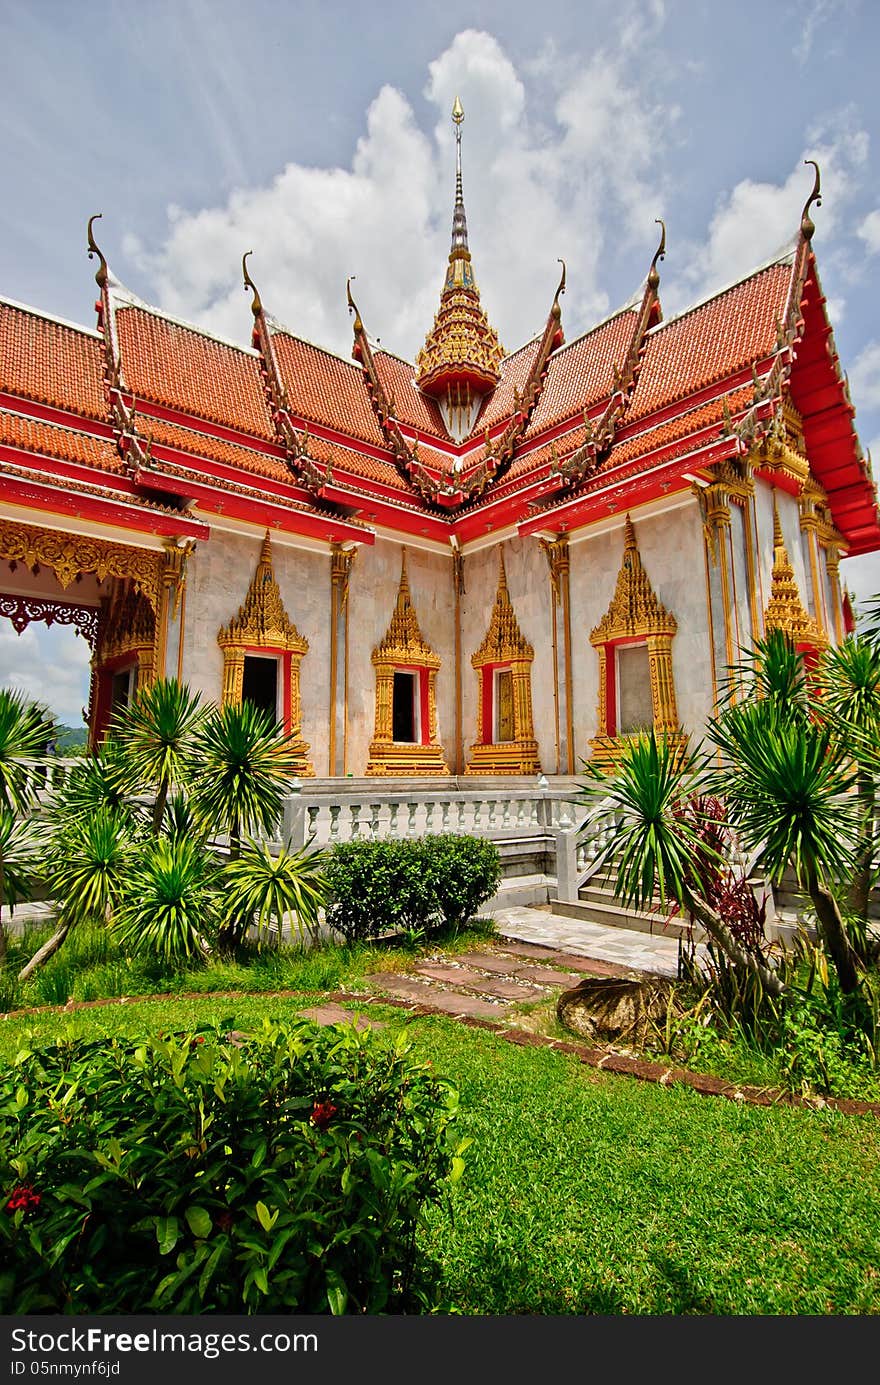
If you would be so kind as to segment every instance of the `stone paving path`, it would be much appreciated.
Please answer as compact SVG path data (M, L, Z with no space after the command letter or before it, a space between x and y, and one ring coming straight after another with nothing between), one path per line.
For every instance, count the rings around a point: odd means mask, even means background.
M501 939L525 941L606 961L635 971L670 977L677 977L678 940L663 934L661 924L655 934L601 925L574 919L535 908L514 907L495 911L492 916Z

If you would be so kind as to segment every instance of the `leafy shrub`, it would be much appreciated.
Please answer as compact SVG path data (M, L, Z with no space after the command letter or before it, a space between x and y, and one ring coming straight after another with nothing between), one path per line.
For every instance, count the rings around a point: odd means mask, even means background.
M424 870L421 843L418 839L359 840L337 844L330 854L327 864L327 880L330 899L326 916L328 922L350 942L376 939L387 933L426 931L437 919L438 909L433 890Z
M487 839L451 834L424 837L419 844L426 873L429 877L438 908L445 924L454 931L458 931L497 890L501 877L500 856L495 844Z
M494 893L500 878L500 860L495 844L476 837L445 834L413 839L360 840L336 845L327 860L327 880L331 902L327 910L327 919L349 942L373 940L390 933L422 934L445 924L457 929Z
M455 1089L410 1056L407 1040L324 1029L299 1021L268 1021L254 1035L223 1034L223 1029L137 1040L78 1039L21 1051L0 1082L0 1312L163 1313L386 1312L430 1304L434 1281L428 1266L416 1264L415 1235L424 1207L460 1176L464 1163L451 1138L457 1100Z

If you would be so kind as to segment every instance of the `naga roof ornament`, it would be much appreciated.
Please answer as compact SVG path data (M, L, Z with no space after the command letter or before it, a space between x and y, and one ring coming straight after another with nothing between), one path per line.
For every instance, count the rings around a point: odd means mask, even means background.
M469 248L461 169L461 128L465 113L457 96L451 115L455 126L456 150L456 188L450 254L438 312L417 360L417 382L428 394L439 395L458 388L481 395L497 386L504 352L497 335L481 305L479 292L474 276Z

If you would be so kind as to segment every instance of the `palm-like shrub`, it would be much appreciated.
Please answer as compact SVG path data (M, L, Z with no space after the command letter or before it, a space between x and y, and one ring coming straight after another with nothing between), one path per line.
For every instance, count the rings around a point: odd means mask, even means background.
M219 897L217 863L198 838L165 835L147 840L134 860L126 882L123 901L114 916L113 925L122 945L136 952L149 952L174 965L205 952L217 922Z
M259 937L265 938L274 927L279 937L285 917L292 916L299 937L317 938L320 910L326 902L328 893L324 872L326 853L305 848L295 852L282 849L278 856L273 856L265 843L247 841L236 858L230 860L223 869L223 909L225 921L224 931L231 942L240 941L249 926L255 927Z
M611 860L616 868L615 892L628 908L669 910L671 904L696 918L734 966L756 977L770 995L781 995L784 983L757 951L742 945L711 900L706 878L708 870L717 871L724 865L721 855L702 831L699 816L689 809L707 790L708 769L704 757L657 738L653 732L629 741L611 779L588 767L590 779L581 792L592 810L587 820L589 825L610 829L608 843L600 854L600 863Z
M199 816L211 831L228 834L231 856L238 856L244 835L273 832L281 816L284 797L295 775L296 759L293 739L278 727L265 712L248 702L211 710L198 736L199 772L192 788L192 798Z
M89 815L71 819L56 837L54 855L48 876L50 895L60 901L58 927L50 939L39 949L19 973L19 981L25 981L61 947L72 928L81 924L109 924L124 895L133 862L133 850L136 840L130 819L121 809L104 805Z
M172 785L186 785L194 775L198 737L208 715L199 698L173 679L160 679L140 691L130 706L119 712L111 722L110 735L119 748L126 779L137 787L154 790L153 829L158 834L162 824L166 801Z
M877 802L878 750L880 746L880 643L870 638L850 636L838 647L827 651L820 665L817 679L818 707L824 720L831 726L837 739L848 748L857 766L856 786L861 816L856 866L850 890L850 904L855 915L863 924L867 922L874 843L874 827Z
M15 690L0 687L0 820L0 908L18 898L26 897L26 883L22 877L22 862L27 854L25 841L27 830L15 821L18 816L28 811L33 804L35 793L31 770L24 762L43 753L54 726L53 719L45 708L27 700ZM5 959L7 950L7 935L4 921L0 914L0 966ZM7 883L7 871L12 871L12 879Z

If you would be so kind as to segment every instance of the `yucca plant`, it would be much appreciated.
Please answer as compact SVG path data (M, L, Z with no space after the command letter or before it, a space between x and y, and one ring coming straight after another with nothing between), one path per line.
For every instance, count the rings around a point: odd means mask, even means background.
M805 672L803 661L791 641L783 631L775 629L741 652L740 662L728 668L719 688L718 707L723 710L743 700L764 702L787 719L806 720L810 714L810 687Z
M848 936L835 895L855 869L860 820L859 806L852 792L855 773L847 748L836 740L831 726L791 717L768 701L753 701L730 708L710 724L709 738L722 753L724 768L715 772L713 788L724 795L729 817L747 850L761 849L761 859L771 878L778 880L790 863L813 903L823 943L837 971L842 991L848 995L859 987L858 960Z
M130 780L120 748L112 739L103 742L99 753L82 757L70 770L64 782L54 794L47 805L45 817L62 838L71 827L103 810L124 815L133 827L144 819L143 811L132 797Z
M856 864L849 892L850 908L863 924L867 922L874 846L874 829L877 798L878 753L880 749L880 643L864 637L850 636L841 645L825 652L817 675L818 710L823 719L831 726L837 739L850 751L857 766L856 785L861 817Z
M141 788L154 790L153 829L157 835L162 825L166 801L172 785L186 786L195 775L198 737L208 714L199 697L173 679L160 679L140 691L129 706L119 711L111 722L110 735L119 748L126 777Z
M3 815L4 824L0 833L0 966L5 961L8 943L6 927L2 915L2 907L21 895L21 870L23 829L16 826L15 820L31 808L35 799L36 791L31 770L24 762L45 753L47 743L54 730L54 723L50 713L43 706L27 700L19 691L0 687L0 811ZM7 872L12 870L15 883L7 881ZM7 849L13 853L7 858Z
M56 931L19 972L19 981L25 981L60 949L72 929L81 924L110 924L125 892L136 842L130 818L120 808L103 805L90 815L71 820L55 836L53 857L48 876L50 895L61 902Z
M127 879L122 903L114 915L113 926L122 946L139 953L149 953L167 963L179 963L206 953L217 923L219 898L217 863L198 838L164 835L147 841L135 859Z
M280 818L284 799L296 770L296 759L292 738L277 726L267 713L248 702L211 710L199 733L198 746L200 770L191 792L197 814L211 831L228 833L230 854L233 858L239 854L244 835L273 832Z
M301 939L318 937L319 910L326 904L328 889L324 873L327 853L305 847L297 851L281 850L277 856L272 856L267 843L248 840L243 846L238 857L228 862L223 871L223 938L232 943L238 943L252 925L260 938L266 938L274 930L279 938L284 920L289 915Z
M615 893L626 906L648 911L657 906L667 913L672 905L696 918L733 965L755 976L770 995L781 995L785 984L759 953L741 945L717 909L709 902L705 879L706 866L719 869L725 864L719 851L706 838L693 814L685 811L686 805L700 798L706 788L708 769L704 756L657 738L654 732L628 741L611 779L587 766L590 782L582 787L582 797L593 809L586 822L612 828L607 847L600 853L599 864L610 860L616 867Z

